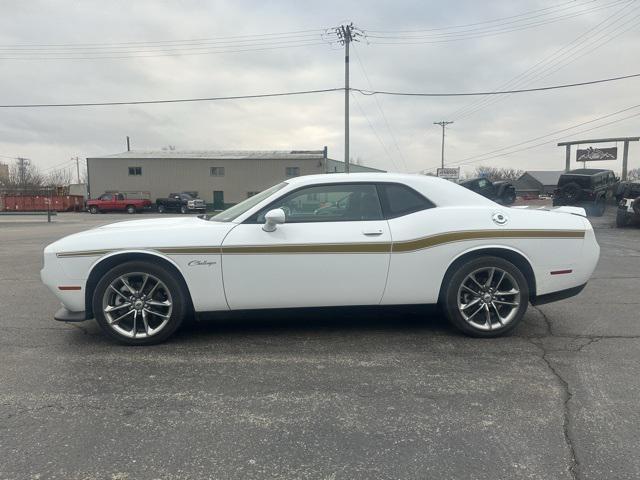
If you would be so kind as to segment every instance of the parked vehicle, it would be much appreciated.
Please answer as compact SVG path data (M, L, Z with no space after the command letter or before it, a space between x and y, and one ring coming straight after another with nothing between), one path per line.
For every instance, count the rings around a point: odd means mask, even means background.
M604 169L575 169L561 175L559 179L557 187L554 193L553 206L579 206L584 208L589 215L598 216L602 216L605 212L607 201L612 198L617 183L617 179L613 171Z
M618 208L616 218L616 225L619 227L624 227L634 222L640 223L640 183L627 182L618 204Z
M140 212L151 207L152 203L148 198L133 198L134 194L130 194L113 192L109 192L102 195L96 199L87 200L87 208L90 213L94 214L111 211L125 211L130 214Z
M481 195L503 205L510 205L514 203L516 198L516 191L514 186L508 181L497 181L493 182L486 178L473 178L475 179L466 180L460 183L460 185Z
M529 303L541 304L579 294L589 279L599 258L599 248L591 224L576 207L564 207L549 211L505 208L454 183L434 177L384 173L353 173L294 177L272 187L212 217L194 217L130 221L99 227L63 238L45 247L42 279L64 306L54 317L64 321L80 321L94 317L107 336L122 343L140 345L158 343L173 335L187 316L199 318L216 311L274 308L416 304L440 304L449 320L462 331L473 336L494 337L512 330L521 320ZM321 209L334 204L335 210Z
M158 213L163 213L169 211L176 211L184 214L192 212L204 213L206 210L206 205L204 200L197 198L197 192L182 192L178 193L171 193L168 198L160 198L156 200L156 204Z

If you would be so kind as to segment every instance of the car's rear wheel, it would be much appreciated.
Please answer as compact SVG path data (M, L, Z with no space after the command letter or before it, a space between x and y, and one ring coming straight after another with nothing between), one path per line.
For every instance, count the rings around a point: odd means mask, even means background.
M92 214L98 214L99 212L99 210L97 206L92 206L89 208L89 212Z
M157 209L158 213L164 213L165 211L165 206L163 205L158 205Z
M521 320L528 307L529 295L528 283L524 275L513 263L499 257L485 256L471 260L462 265L449 277L443 297L445 313L453 325L468 335L479 337L496 337L511 331Z
M164 268L156 264L138 261L131 261L113 268L100 279L93 296L93 310L97 321L102 330L112 339L128 345L148 345L163 342L173 334L183 322L187 312L186 292L180 283Z
M188 210L187 206L183 205L180 207L180 211L183 215L184 214L188 213Z
M128 205L126 208L127 213L130 214L134 214L136 213L136 209L135 206L131 205Z

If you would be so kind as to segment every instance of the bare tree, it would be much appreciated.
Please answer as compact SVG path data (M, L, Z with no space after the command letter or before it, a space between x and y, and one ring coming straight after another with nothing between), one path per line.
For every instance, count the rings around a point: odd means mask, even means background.
M72 183L73 179L73 175L69 169L58 169L51 172L47 174L43 181L46 186L67 186Z
M495 167L483 166L479 166L475 168L473 176L476 177L483 177L487 178L492 181L503 180L513 181L519 178L525 171L517 169L511 168Z
M9 175L6 182L7 187L20 188L36 188L41 187L44 183L44 177L34 165L23 159L24 161L18 160L9 167Z
M627 178L630 180L640 180L640 168L636 168L628 171Z

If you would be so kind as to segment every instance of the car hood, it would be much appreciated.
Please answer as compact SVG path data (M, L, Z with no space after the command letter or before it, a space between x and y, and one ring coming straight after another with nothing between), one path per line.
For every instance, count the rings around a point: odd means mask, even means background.
M66 252L76 252L106 250L128 250L176 247L191 247L202 246L211 247L220 246L226 234L237 225L232 223L207 221L196 217L169 217L169 218L126 221L101 226L65 237L49 245L44 251L57 253Z

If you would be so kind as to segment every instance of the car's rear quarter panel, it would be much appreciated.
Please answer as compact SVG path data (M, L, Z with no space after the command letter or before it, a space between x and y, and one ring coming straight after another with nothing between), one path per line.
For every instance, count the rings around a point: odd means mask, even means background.
M441 243L411 251L394 251L391 256L386 290L382 300L382 304L437 303L444 275L454 261L467 253L496 248L517 252L529 262L535 275L536 293L540 295L585 283L594 266L585 264L582 255L584 240L578 232L585 231L585 220L580 216L542 211L525 211L500 207L496 204L495 209L484 207L452 207L436 208L389 220L394 246L413 239L455 232L464 232L468 239L448 239L444 235ZM502 212L509 218L504 226L497 225L492 219L493 213ZM573 270L571 274L552 276L550 272L560 270ZM509 236L515 231L522 233L522 238ZM476 238L485 234L476 232L489 232L489 238ZM531 234L530 239L525 231L544 232ZM575 232L559 238L564 232Z

